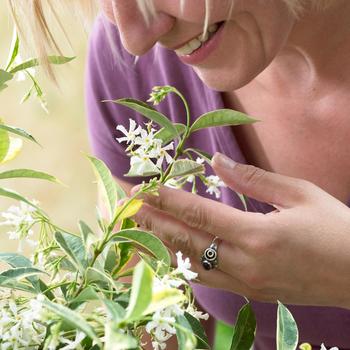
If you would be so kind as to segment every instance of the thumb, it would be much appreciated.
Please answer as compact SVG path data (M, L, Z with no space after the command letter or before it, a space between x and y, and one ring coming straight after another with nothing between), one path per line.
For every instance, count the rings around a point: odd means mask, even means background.
M213 157L211 164L215 172L225 183L229 187L236 192L246 195L259 201L268 203L277 207L286 208L295 206L305 198L303 184L306 182L303 180L266 171L260 168L254 166L237 163L223 154L217 152Z

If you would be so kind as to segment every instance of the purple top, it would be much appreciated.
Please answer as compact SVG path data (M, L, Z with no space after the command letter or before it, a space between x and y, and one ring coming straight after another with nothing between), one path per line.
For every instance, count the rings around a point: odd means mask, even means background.
M182 63L173 51L158 47L139 58L135 65L135 58L123 49L117 29L100 16L91 35L86 84L86 101L88 114L90 138L94 153L106 163L115 176L121 178L129 169L129 158L125 155L124 148L114 139L121 134L114 129L118 123L128 128L130 117L141 123L146 120L129 109L112 103L101 103L102 100L130 97L146 101L154 85L172 85L181 91L188 100L191 113L193 118L215 109L224 108L221 94L206 87L200 80L192 68ZM297 321L300 332L300 342L309 342L319 349L322 342L329 346L337 346L343 349L350 349L350 311L339 308L288 306ZM218 127L199 131L194 134L189 143L193 147L199 148L211 154L218 151L241 163L247 163L235 138L234 129L230 127ZM202 286L195 285L195 295L202 307L215 317L229 323L234 323L238 311L244 302L243 298L232 293ZM257 333L255 350L270 350L275 348L276 316L276 305L266 303L252 302L257 318ZM171 117L172 121L185 123L185 113L183 105L177 96L171 95L162 102L157 108L166 115ZM243 210L239 198L230 189L223 189L220 201ZM269 205L250 199L248 209L252 211L266 213L274 209ZM199 187L199 195L214 198L205 193L205 188ZM140 179L128 178L129 183L140 183ZM117 54L113 53L111 46L116 50Z

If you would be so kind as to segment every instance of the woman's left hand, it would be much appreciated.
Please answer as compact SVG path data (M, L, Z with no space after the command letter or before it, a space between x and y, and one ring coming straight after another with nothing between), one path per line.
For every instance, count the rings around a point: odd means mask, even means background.
M217 175L233 190L274 206L278 209L267 214L240 211L230 206L183 191L162 187L158 196L147 195L143 206L135 218L140 226L151 231L162 239L173 252L182 251L184 255L190 257L193 270L199 273L199 281L211 287L228 290L254 300L274 302L278 300L286 303L345 307L350 309L350 208L311 182L268 172L250 165L232 163L227 157L217 154L213 158L212 165ZM208 247L215 236L219 236L217 268L206 272L201 265L201 257L204 250Z

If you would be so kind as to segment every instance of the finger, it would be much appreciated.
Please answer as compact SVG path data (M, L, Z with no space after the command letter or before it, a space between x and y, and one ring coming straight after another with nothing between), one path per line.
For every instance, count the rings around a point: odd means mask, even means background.
M306 182L304 180L266 171L260 168L250 165L236 163L231 159L222 154L217 152L214 156L211 164L215 172L230 188L239 193L245 194L250 197L260 201L274 205L278 208L289 208L295 206L305 198L305 187Z
M265 223L264 214L260 213L244 212L219 202L202 197L182 190L172 189L164 186L159 189L159 195L146 195L142 198L149 204L158 209L169 213L176 218L185 223L189 226L209 233L240 247L241 240L251 232L262 229ZM136 191L137 187L132 190Z
M207 233L190 227L168 214L152 207L146 204L140 210L134 217L135 221L143 228L150 231L161 239L170 250L174 252L181 251L185 256L189 256L192 260L200 263L203 252L209 247L215 237ZM225 241L218 241L218 269L230 275L234 273L238 275L246 270L249 260L243 251L237 247L231 245Z

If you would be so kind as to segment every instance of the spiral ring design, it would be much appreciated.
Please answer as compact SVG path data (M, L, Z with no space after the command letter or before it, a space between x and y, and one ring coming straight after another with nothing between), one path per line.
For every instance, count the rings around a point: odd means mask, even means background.
M218 264L218 253L217 251L218 247L216 243L217 237L215 237L210 246L204 250L203 255L202 253L201 261L202 265L205 270L210 270L215 268Z

